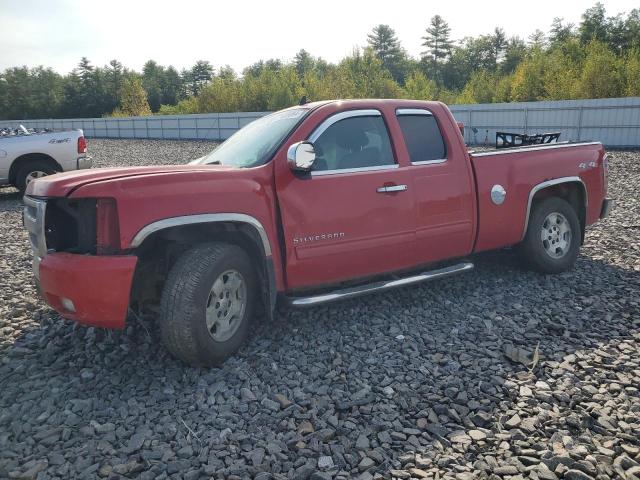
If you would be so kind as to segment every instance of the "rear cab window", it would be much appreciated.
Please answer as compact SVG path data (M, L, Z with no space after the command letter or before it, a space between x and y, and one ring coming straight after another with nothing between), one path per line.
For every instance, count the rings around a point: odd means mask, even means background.
M397 117L409 155L411 163L417 165L435 163L442 163L446 161L447 155L445 143L437 122L434 115L426 109L398 109L396 112Z

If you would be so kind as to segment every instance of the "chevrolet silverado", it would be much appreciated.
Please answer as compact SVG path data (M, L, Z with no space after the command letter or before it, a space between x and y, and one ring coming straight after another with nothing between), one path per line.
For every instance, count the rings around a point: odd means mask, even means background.
M443 103L407 100L347 100L310 103L273 113L249 124L208 155L184 166L113 168L64 173L36 180L28 185L24 218L34 253L33 271L46 301L65 318L100 327L123 329L129 309L156 312L162 341L175 356L193 365L215 365L236 351L248 335L252 318L271 318L278 303L294 307L312 306L457 274L473 269L470 254L516 245L526 265L542 274L568 271L576 260L587 226L606 216L613 203L606 198L607 168L605 152L600 142L564 143L469 153L457 122Z

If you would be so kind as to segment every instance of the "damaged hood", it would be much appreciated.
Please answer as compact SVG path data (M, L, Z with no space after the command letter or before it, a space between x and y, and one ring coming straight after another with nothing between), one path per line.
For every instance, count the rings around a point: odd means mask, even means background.
M163 175L186 173L196 174L200 172L204 174L214 171L222 171L237 170L236 168L217 165L206 165L191 164L187 165L131 167L115 168L98 168L65 172L43 177L29 183L26 191L27 195L39 197L60 197L68 195L81 186L98 182L144 176Z

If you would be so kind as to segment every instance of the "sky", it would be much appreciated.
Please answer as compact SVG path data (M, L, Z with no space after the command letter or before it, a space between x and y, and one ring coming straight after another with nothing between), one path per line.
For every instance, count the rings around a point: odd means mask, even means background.
M537 28L547 32L555 16L577 24L583 12L596 1L555 0L509 1L478 0L474 1L326 0L311 2L288 0L249 1L243 0L210 1L196 0L153 1L149 0L0 0L0 70L15 66L45 66L66 74L75 67L82 56L87 56L94 65L102 66L115 58L129 68L140 71L145 61L152 59L165 66L173 65L179 69L191 67L197 60L208 60L216 68L228 64L238 71L260 59L277 58L290 61L301 48L336 63L355 48L366 44L366 37L373 27L382 23L390 25L409 54L416 57L423 51L421 38L432 16L439 14L449 23L453 39L491 33L496 26L504 28L508 36L518 35L526 39ZM609 16L639 7L637 0L603 0Z

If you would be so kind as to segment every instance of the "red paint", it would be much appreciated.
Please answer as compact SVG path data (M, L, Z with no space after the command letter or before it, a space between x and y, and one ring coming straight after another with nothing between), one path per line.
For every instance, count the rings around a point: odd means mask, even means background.
M42 258L39 269L41 290L48 303L63 316L83 324L107 328L124 328L132 280L137 260L136 256L99 256L77 255L65 253L51 253ZM63 296L73 301L75 308L75 313L65 309L62 304Z
M78 256L67 254L48 254L41 264L42 283L54 308L61 308L55 297L67 293L80 303L77 315L63 314L82 322L121 327L128 303L131 280L136 261L131 240L147 224L170 217L210 213L239 213L253 216L264 226L272 249L278 291L285 292L381 274L518 243L523 233L529 193L535 185L555 177L580 176L588 191L587 225L598 220L605 192L602 176L604 150L600 144L470 157L456 121L443 103L406 100L352 100L309 105L311 112L276 153L271 162L259 167L242 169L220 166L191 165L87 170L60 174L30 183L28 194L42 197L107 198L116 200L102 219L107 244L129 256ZM387 126L398 168L386 170L308 177L291 172L285 156L289 145L306 139L321 122L333 114L352 109L379 109ZM447 162L424 165L412 165L395 112L397 108L428 108L434 115L442 131L447 152ZM497 183L507 190L506 202L499 206L491 203L490 190ZM375 192L379 186L408 185L408 191L382 194ZM319 241L293 241L307 237L318 237ZM112 216L117 214L118 228L113 228ZM579 164L592 165L580 169Z

